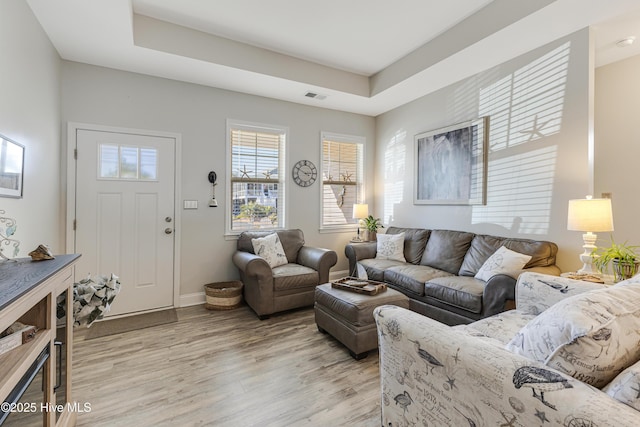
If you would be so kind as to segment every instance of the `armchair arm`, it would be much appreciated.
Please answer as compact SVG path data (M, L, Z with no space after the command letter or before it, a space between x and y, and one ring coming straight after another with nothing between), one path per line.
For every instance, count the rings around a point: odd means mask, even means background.
M233 254L232 260L237 267L244 285L244 297L247 302L259 316L273 313L273 283L272 270L268 263L263 258L248 252L238 251Z
M306 246L303 246L298 253L297 263L313 269L317 271L319 275L319 284L326 283L329 281L329 271L337 262L337 254L332 250L325 249Z
M233 254L232 260L241 273L249 277L253 277L270 280L272 277L272 269L266 261L265 259L249 252L238 251Z
M450 327L416 313L394 306L380 306L374 312L378 330L382 397L382 425L424 425L451 426L474 425L569 425L628 426L637 425L638 411L612 399L601 391L525 357L508 352L494 340L472 336L462 329Z
M364 243L348 244L345 247L345 254L349 261L349 274L353 276L356 269L356 262L360 260L365 259L375 258L377 251L377 242L362 242Z
M606 285L591 282L576 280L532 272L525 272L519 276L516 286L516 307L518 310L528 314L539 314L554 304L570 296L592 290L605 288Z

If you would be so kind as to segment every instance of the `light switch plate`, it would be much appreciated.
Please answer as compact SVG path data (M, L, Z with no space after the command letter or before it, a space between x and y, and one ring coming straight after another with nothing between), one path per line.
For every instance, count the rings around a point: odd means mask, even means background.
M184 200L184 209L198 209L198 201L196 200Z

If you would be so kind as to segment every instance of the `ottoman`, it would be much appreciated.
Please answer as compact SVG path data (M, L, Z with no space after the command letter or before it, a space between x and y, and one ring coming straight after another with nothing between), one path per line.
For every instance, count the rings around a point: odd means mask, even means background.
M315 320L319 331L330 334L348 348L351 356L357 360L366 357L369 351L377 349L378 345L376 325L373 316L373 310L377 307L383 305L394 305L409 309L409 299L401 293L389 288L384 292L372 296L333 288L330 283L316 286L314 307L315 313Z

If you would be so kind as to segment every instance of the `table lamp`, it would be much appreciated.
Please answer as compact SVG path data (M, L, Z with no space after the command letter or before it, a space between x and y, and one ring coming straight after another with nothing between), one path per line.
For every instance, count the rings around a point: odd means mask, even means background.
M579 199L569 200L568 210L567 229L571 231L581 231L586 233L583 234L584 252L579 256L584 266L576 273L583 274L599 274L598 270L593 268L591 254L596 248L595 244L597 237L596 232L606 232L614 230L612 214L612 207L610 199L594 199L589 196L585 199Z
M358 220L357 237L352 241L363 241L360 237L360 220L364 218L368 217L368 204L353 204L353 213L352 217Z

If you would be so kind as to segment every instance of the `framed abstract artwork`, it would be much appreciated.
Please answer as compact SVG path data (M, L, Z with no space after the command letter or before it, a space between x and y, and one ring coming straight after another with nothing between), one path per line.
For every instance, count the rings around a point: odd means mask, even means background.
M414 204L451 205L482 205L486 203L487 151L488 144L489 118L483 117L474 120L422 133L415 136L415 171Z

